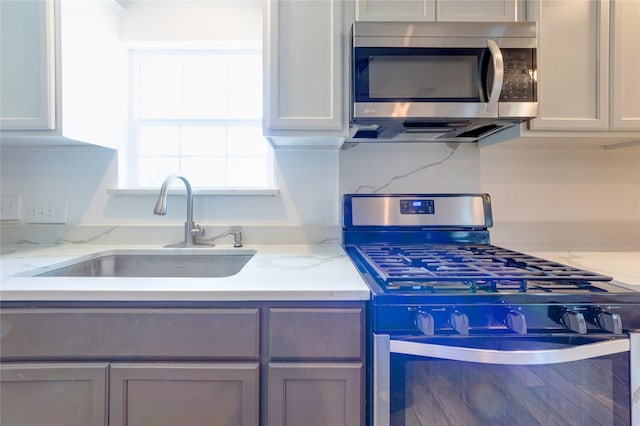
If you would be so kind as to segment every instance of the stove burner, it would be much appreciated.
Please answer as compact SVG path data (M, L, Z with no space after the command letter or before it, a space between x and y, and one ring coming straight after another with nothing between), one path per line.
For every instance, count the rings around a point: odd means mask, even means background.
M606 293L607 291L588 282L584 281L565 281L561 282L553 281L519 280L474 280L470 281L388 281L385 285L385 290L389 292L418 293L498 293L502 294L511 293L555 293L559 292L566 293L582 293L587 292L594 293L601 292Z
M345 194L343 209L343 248L371 289L370 314L370 328L374 333L404 340L415 338L432 344L431 338L476 339L521 337L526 334L533 339L545 336L582 334L616 336L640 327L640 293L603 275L491 245L489 229L493 224L490 199L487 194Z
M369 262L389 291L452 292L541 292L581 290L599 291L587 281L610 281L609 277L491 245L483 244L421 244L413 245L372 244L358 246L359 254Z

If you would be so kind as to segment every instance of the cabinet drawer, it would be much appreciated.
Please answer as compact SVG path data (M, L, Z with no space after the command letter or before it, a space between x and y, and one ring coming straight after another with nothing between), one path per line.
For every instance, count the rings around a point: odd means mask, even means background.
M1 325L0 352L3 359L14 358L33 358L50 359L75 357L84 359L153 358L171 359L176 358L223 359L232 358L257 359L259 355L259 309L249 309L6 309L1 312Z
M359 308L300 308L296 309L282 308L271 308L268 313L268 350L270 359L318 359L342 359L346 360L361 359L363 355L363 310Z

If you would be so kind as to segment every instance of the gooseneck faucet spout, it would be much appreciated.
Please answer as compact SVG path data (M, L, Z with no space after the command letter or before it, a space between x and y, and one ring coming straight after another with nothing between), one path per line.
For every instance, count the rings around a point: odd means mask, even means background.
M184 183L187 193L187 215L184 232L184 242L179 246L187 246L196 245L196 237L203 236L205 232L200 226L194 223L193 216L193 195L191 185L185 177L177 175L169 175L164 181L161 187L159 197L153 212L157 215L165 215L167 211L167 198L169 186L174 179L179 179Z

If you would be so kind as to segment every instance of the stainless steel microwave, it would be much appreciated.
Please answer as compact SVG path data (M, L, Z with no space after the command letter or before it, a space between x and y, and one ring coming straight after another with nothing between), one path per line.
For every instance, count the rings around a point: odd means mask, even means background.
M397 140L402 141L474 141L535 117L537 113L536 71L537 28L534 22L505 23L383 22L355 22L352 29L352 101L350 139L357 141Z

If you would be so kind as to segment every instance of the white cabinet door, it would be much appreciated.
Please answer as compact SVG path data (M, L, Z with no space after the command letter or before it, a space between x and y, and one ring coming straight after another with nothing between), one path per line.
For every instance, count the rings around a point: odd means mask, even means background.
M356 0L356 20L363 21L435 21L436 15L436 0Z
M270 0L268 4L268 20L265 39L266 105L264 130L267 136L277 135L279 131L295 131L299 134L305 131L341 131L345 128L343 111L344 105L343 74L343 37L346 33L344 28L342 10L343 2L328 0L303 1L297 0Z
M55 128L55 50L54 1L25 1L3 0L0 4L0 85L2 93L0 97L0 127L4 130L50 130Z
M356 0L356 19L363 21L518 21L519 0Z
M538 117L529 124L532 130L609 130L609 2L588 0L539 0L533 2L533 15L538 24L538 96L539 106Z
M119 22L124 9L114 0L87 1L38 0L34 1L11 0L0 0L2 20L1 34L1 126L0 139L3 145L62 145L88 143L108 147L118 147L126 129L128 86L128 51L119 38Z
M511 0L439 0L437 3L437 21L449 21L453 22L460 21L518 21L518 12L517 1Z
M640 12L640 0L615 0L612 5L612 42L611 75L612 83L611 130L640 130Z

